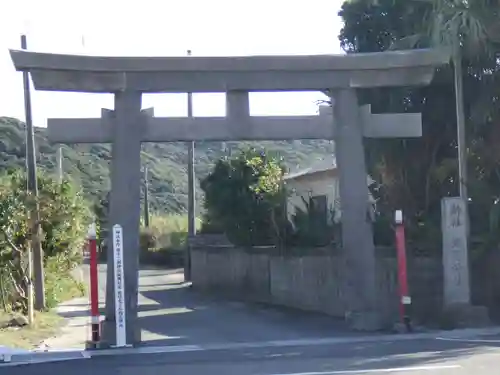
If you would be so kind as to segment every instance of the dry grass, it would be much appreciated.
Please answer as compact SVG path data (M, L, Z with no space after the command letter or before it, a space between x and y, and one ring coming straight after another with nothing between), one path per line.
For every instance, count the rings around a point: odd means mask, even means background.
M41 344L44 340L57 334L64 323L64 319L59 316L53 311L41 312L35 312L35 320L33 325L21 327L8 326L14 315L0 309L0 345L10 347L28 349L32 349ZM85 295L85 287L83 283L73 278L71 274L59 271L57 265L47 261L45 272L46 304L49 309L56 307L60 303L78 297Z
M4 312L0 312L0 328L0 340L0 344L4 346L25 349L33 349L42 343L46 339L57 334L61 327L63 322L63 319L53 312L37 312L35 315L35 321L32 326L16 327L5 327L5 323L12 319L12 315Z
M150 219L150 226L149 231L156 237L158 248L173 248L178 249L184 247L186 243L188 230L188 219L187 215L152 215ZM197 219L196 224L198 230L201 226L201 220Z

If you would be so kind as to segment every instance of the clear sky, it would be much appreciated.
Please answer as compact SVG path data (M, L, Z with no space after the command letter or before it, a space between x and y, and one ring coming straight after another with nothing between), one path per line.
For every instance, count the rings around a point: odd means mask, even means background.
M58 53L121 56L182 56L191 48L193 55L210 56L304 54L324 54L341 53L338 38L341 22L337 14L343 0L311 0L305 1L273 0L125 0L6 0L0 7L2 18L0 28L0 116L10 116L24 120L24 115L21 73L15 71L8 53L8 48L20 48L20 33L26 32L29 50ZM99 117L101 107L113 108L111 95L71 93L33 92L33 113L35 126L45 126L47 117ZM258 115L311 114L316 112L315 100L324 98L320 93L256 93L251 95L251 114ZM143 100L143 108L154 106L156 116L186 116L186 96L182 94L147 94ZM194 116L221 116L225 114L224 94L194 94Z

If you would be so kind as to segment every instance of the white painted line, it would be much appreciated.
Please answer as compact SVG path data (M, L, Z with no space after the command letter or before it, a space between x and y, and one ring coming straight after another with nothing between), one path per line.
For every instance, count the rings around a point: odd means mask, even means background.
M482 339L468 339L462 338L464 339L458 338L453 338L439 337L435 340L448 341L460 342L469 343L490 343L495 344L493 343L500 344L500 340Z
M289 373L284 373L268 374L271 375L326 375L359 374L365 374L390 373L405 372L428 371L436 371L450 369L457 369L462 367L458 365L435 365L433 366L407 367L397 368L375 369L353 370L339 370L333 371L311 372Z

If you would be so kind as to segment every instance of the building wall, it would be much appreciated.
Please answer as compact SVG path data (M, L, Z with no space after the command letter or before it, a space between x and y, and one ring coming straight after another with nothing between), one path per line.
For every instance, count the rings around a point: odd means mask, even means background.
M291 218L296 211L296 207L305 208L302 197L308 202L310 197L325 195L327 198L329 211L334 213L334 216L328 218L329 222L333 221L338 222L341 216L340 206L339 183L339 178L335 169L312 173L295 178L286 180L286 187L289 193L288 204L287 202L288 217ZM367 184L370 185L374 181L369 177L367 177ZM370 193L369 202L376 203Z
M289 193L287 208L289 218L291 218L296 211L297 207L305 209L305 206L302 199L303 198L308 202L310 197L324 195L327 197L328 206L329 210L333 212L335 208L335 200L338 200L339 195L338 188L338 177L331 171L318 173L303 176L292 180L286 180L286 187ZM328 220L333 219L329 217Z

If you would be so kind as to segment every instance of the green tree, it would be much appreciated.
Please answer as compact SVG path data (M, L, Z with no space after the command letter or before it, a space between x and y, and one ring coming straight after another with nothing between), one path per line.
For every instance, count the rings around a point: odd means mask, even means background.
M468 184L466 130L466 118L463 85L463 57L474 59L491 51L490 45L495 39L500 40L495 33L499 31L499 5L498 0L410 0L425 4L427 9L419 27L420 32L403 38L395 42L392 47L394 49L424 47L450 48L451 58L454 66L453 73L457 127L457 139L459 178L459 190L461 198L468 200L467 188Z
M221 227L231 242L240 245L264 245L277 244L280 240L282 224L284 217L283 211L285 194L282 183L282 178L284 170L282 160L255 149L247 149L234 157L218 160L212 172L200 183L205 195L205 208L212 224Z
M28 255L26 249L28 248L27 233L28 223L26 219L26 207L23 201L17 194L13 194L8 188L9 185L0 184L0 284L2 299L2 307L5 311L9 308L20 309L26 312L27 306L27 293L29 280L28 265Z
M82 253L89 216L88 207L80 192L66 180L60 184L44 173L38 173L40 218L43 238L42 244L46 266L61 275L65 275L77 265L81 263ZM0 177L0 284L2 296L9 296L4 299L4 309L7 305L23 310L27 309L28 263L28 228L27 207L34 200L26 190L26 175L19 171L12 171ZM49 307L55 303L53 289L47 287L46 292ZM45 275L56 279L58 275Z
M382 89L364 90L359 97L363 103L370 103L375 112L423 112L423 135L420 139L402 140L366 140L369 171L381 185L378 205L391 214L395 208L403 208L411 225L410 237L433 238L439 242L439 202L442 197L457 194L458 179L456 121L452 115L455 111L453 71L448 66L438 69L434 80L430 86L421 88ZM495 103L498 99L498 65L494 55L498 48L493 44L487 53L477 54L475 59L464 59L463 79L466 90L464 99L467 119L467 130L470 137L468 144L470 151L469 157L473 170L470 174L471 220L477 232L483 230L485 221L480 218L497 197L500 186L492 166L497 159L493 152L485 153L487 145L498 131L495 125L499 115ZM372 0L352 0L344 3L340 13L344 21L344 27L340 36L342 46L348 53L363 52L377 52L387 50L402 40L419 42L418 47L430 42L430 38L416 38L425 34L425 27L434 7L429 1L379 0L376 5Z

